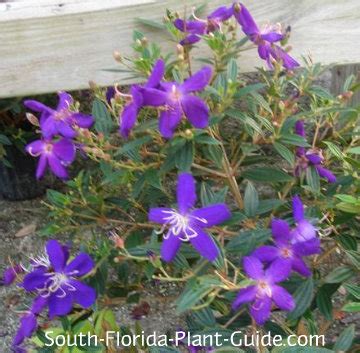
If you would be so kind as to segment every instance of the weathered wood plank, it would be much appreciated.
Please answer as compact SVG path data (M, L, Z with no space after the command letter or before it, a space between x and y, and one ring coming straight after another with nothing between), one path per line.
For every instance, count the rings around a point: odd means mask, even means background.
M117 81L121 83L124 76L103 71L101 69L117 67L111 55L114 50L129 54L132 30L139 26L134 20L137 16L160 21L166 7L183 12L186 6L189 13L191 7L204 1L152 0L43 0L38 1L28 0L0 4L0 97L5 97L50 92L62 89L68 90L86 88L90 79L102 85L107 85ZM292 27L291 43L294 48L293 54L299 59L301 55L310 53L315 61L320 61L326 64L333 63L358 62L360 57L360 46L356 45L360 34L360 4L358 0L308 0L296 1L286 0L258 1L248 2L248 6L260 24L268 20L272 22L281 22ZM239 64L242 71L249 71L262 63L253 51L244 52ZM174 50L166 35L158 31L146 29L148 40L163 44L169 50ZM224 3L230 4L232 1L213 0L208 2L209 9ZM200 48L193 55L199 57Z

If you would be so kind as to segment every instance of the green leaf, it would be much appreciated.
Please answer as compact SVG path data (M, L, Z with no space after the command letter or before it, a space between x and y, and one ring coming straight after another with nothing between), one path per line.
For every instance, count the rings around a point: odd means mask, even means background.
M324 316L327 320L332 320L333 317L332 312L333 307L332 302L332 296L339 286L335 284L323 284L325 285L321 286L317 293L316 300L317 306L319 310Z
M325 283L340 283L345 281L349 279L354 275L354 271L350 268L346 266L342 266L335 269L329 274L324 278Z
M246 215L250 217L254 217L256 214L259 204L259 198L257 190L251 182L248 182L245 190L244 201L244 210Z
M304 137L294 134L287 134L280 136L280 137L278 141L284 144L287 144L302 147L310 147L310 146Z
M308 279L303 282L302 282L293 295L296 305L295 309L287 315L289 320L293 320L298 318L305 313L305 312L309 307L311 304L313 296L314 285L312 276L308 278Z
M309 166L306 170L306 180L308 185L315 194L318 194L320 191L320 178L318 173L314 166Z
M344 286L348 292L350 294L355 297L355 298L360 300L360 287L359 285L351 284L345 284Z
M175 156L175 164L179 170L180 171L186 172L190 171L191 167L192 162L193 164L194 154L194 146L192 142L191 141L187 141L184 146L184 147L181 148Z
M177 298L176 302L177 308L177 312L180 313L190 309L194 306L203 298L212 291L212 287L207 284L200 284L193 280L194 281L189 281L187 285L181 295Z
M353 324L343 330L336 342L333 348L336 351L345 352L349 349L350 349L355 336L355 325Z
M228 63L227 68L227 78L233 82L236 82L237 80L238 71L237 62L233 57Z
M355 154L360 154L360 145L359 147L355 147L351 148L346 152L350 153Z
M278 169L260 167L260 168L249 169L249 170L244 171L242 175L244 179L248 179L253 181L264 182L272 183L279 182L288 182L293 180L293 177L289 175L283 171Z
M223 153L220 147L216 145L207 145L206 147L209 156L207 157L211 160L214 161L215 165L219 168L222 168Z
M353 264L359 269L360 269L360 253L358 251L350 250L346 250L345 252L348 257Z
M246 86L241 88L236 92L234 97L237 98L239 98L252 92L257 91L265 87L265 84L261 83L257 83L255 84L248 85Z
M161 30L165 29L165 27L161 22L157 21L155 21L143 18L135 18L136 21L142 24L155 29L161 29Z
M228 187L223 188L217 192L213 191L213 190L210 185L204 182L201 183L200 196L202 206L205 206L218 203L223 203L225 202L225 198L228 191Z
M276 142L275 141L273 145L275 149L279 154L282 157L291 165L289 166L293 166L295 162L295 157L293 152L291 151L285 146L280 143Z
M95 124L94 126L96 131L102 133L107 137L110 133L114 125L110 114L106 106L103 102L98 99L95 99L92 106L92 115L94 116L95 120Z
M347 312L360 312L360 302L351 302L344 305L341 310Z
M0 144L7 145L11 145L11 141L9 139L6 135L0 134Z
M291 347L287 347L282 350L283 349L281 349L275 352L277 353L335 353L333 352L335 351L324 348L310 346L308 347L297 346L293 346Z
M255 229L257 230L252 230L240 232L237 236L231 238L231 239L228 243L225 248L227 253L235 254L237 256L243 256L248 254L253 251L256 247L265 242L270 238L271 232L269 229Z
M131 141L126 143L118 149L116 153L115 154L116 156L121 155L129 155L129 153L137 150L143 145L151 141L153 137L149 136L144 136Z

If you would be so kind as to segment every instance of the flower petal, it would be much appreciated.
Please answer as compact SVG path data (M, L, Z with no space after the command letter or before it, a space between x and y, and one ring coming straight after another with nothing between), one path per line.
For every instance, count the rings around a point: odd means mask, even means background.
M278 258L270 264L270 266L266 269L265 273L265 277L272 283L276 283L281 282L288 278L291 272L291 261L287 259Z
M165 218L169 217L169 212L174 211L170 208L160 207L162 208L152 208L149 210L148 217L149 221L156 222L154 223L164 224L168 222Z
M184 46L187 45L191 45L196 43L200 41L201 39L201 37L197 34L191 34L187 36L182 40L180 41L180 45Z
M72 280L71 282L70 280L70 285L74 287L75 291L72 292L73 300L82 307L84 308L88 308L94 304L96 300L96 291L91 287L81 282L76 280Z
M36 178L38 179L42 178L45 172L47 165L47 159L45 155L41 155L38 162L36 172Z
M53 144L53 151L56 156L61 160L67 163L71 163L74 161L76 154L76 149L74 144L71 140L64 138Z
M65 109L68 109L73 102L73 98L72 97L69 93L63 91L59 91L61 92L58 92L59 101L58 105L56 109L58 111Z
M305 126L304 120L298 120L295 125L295 133L300 136L305 137L306 137Z
M173 23L175 27L179 30L183 32L189 32L195 34L205 34L206 27L206 23L199 21L185 21L179 18L173 22Z
M186 214L190 208L194 207L195 203L197 199L195 184L195 180L190 173L180 173L178 177L177 186L177 201L179 209L181 214Z
M44 142L41 140L36 140L26 145L25 149L30 155L34 156L38 156L43 152Z
M181 98L181 103L184 114L195 128L201 129L208 126L209 114L209 109L205 102L200 98L196 96L186 95Z
M292 239L295 243L298 242L302 242L314 239L316 236L317 231L315 227L308 221L304 219L299 222L298 222L297 226L291 231Z
M215 204L209 206L194 210L191 214L192 219L195 217L199 219L193 221L200 227L205 228L220 224L228 220L231 216L230 210L228 208L225 204Z
M174 135L174 131L180 122L182 117L182 112L179 105L168 105L166 110L161 112L159 120L159 130L161 134L164 138L170 138Z
M268 33L263 33L261 34L261 38L266 41L271 43L281 41L284 37L285 36L281 33L275 32L266 32Z
M35 100L26 100L22 103L24 103L25 107L30 109L36 112L41 112L45 111L51 114L52 113L55 111L51 108L47 106L42 103Z
M52 266L56 272L61 272L64 268L68 259L66 255L67 255L63 250L63 246L56 240L48 240L46 244L46 251Z
M264 276L263 265L258 258L252 256L248 256L243 258L243 266L244 270L248 277L252 278L253 279L260 279Z
M267 262L265 263L271 262L276 258L279 256L278 250L279 249L273 246L264 245L259 247L254 251L251 254L251 256L253 256L257 258L262 262Z
M219 254L219 250L217 246L211 236L206 233L200 228L194 228L194 230L197 234L197 236L195 237L190 238L190 241L193 247L198 251L200 255L207 259L211 262L215 260Z
M233 301L232 306L233 309L236 309L242 305L242 304L247 303L254 300L257 292L256 286L248 286L248 287L240 289L237 295L235 300Z
M75 121L76 125L80 127L80 128L89 129L94 123L94 119L92 115L89 115L81 113L73 113L71 117Z
M336 181L337 180L335 175L329 170L318 165L316 166L315 166L317 170L319 175L324 178L330 183L335 183Z
M292 311L295 307L295 303L293 298L290 293L289 293L282 287L277 285L273 285L272 288L272 298L275 304L281 309L287 311Z
M251 36L255 34L259 34L260 32L252 16L248 10L243 4L235 3L234 4L233 11L234 15L238 22L242 27L242 29L244 33Z
M145 87L152 88L154 88L158 86L163 78L165 71L165 64L164 60L160 59L158 59L154 65L151 73L145 85Z
M213 20L220 22L221 22L228 20L233 14L233 10L231 5L230 7L224 6L220 6L212 12L211 13L208 17L208 19Z
M297 272L301 275L305 277L309 277L312 273L304 261L299 257L294 257L292 263L292 269Z
M53 293L49 296L49 317L51 320L56 316L63 316L68 314L72 309L73 300L72 296L72 292L70 292L66 291L64 296L64 290L59 289L57 292Z
M22 267L19 265L15 265L5 269L5 270L3 274L2 280L0 281L2 285L8 286L12 284L15 280L18 273L19 274L23 272L23 271Z
M257 298L251 306L250 309L250 314L254 319L258 325L263 325L268 319L270 317L272 300L268 296L264 296L264 297Z
M309 256L315 254L319 254L321 251L320 241L318 238L314 238L307 241L300 242L293 244L293 248L296 254L300 256Z
M49 155L48 158L48 160L50 168L55 175L61 179L68 179L68 173L66 169L61 162L57 157L53 155Z
M52 115L50 115L45 119L41 119L40 122L41 131L44 138L50 138L58 133L58 131L57 124Z
M324 158L318 153L317 152L308 151L305 155L308 160L314 165L317 165L323 162Z
M175 257L181 245L182 241L170 231L169 231L166 238L163 239L161 249L161 257L164 261L169 262Z
M129 103L131 104L126 105L123 110L121 114L120 121L120 131L121 135L125 138L128 138L129 135L131 130L134 126L136 121L139 110L138 106L133 103Z
M19 345L23 342L25 338L30 337L31 337L33 333L37 328L37 320L35 315L31 313L27 314L20 319L20 326L14 338L12 343L15 347Z
M280 47L274 44L271 48L271 54L274 59L279 62L280 60L285 68L291 70L301 65L284 50Z
M44 288L46 283L49 278L44 271L45 270L39 269L41 270L36 270L31 272L25 276L22 283L22 287L27 291L30 292L35 291L35 290Z
M167 99L167 95L166 92L153 88L139 88L139 92L141 92L143 99L143 105L146 106L151 106L156 107L160 106L165 105Z
M88 273L93 269L95 265L93 260L92 259L88 254L84 253L79 253L65 268L65 273L72 276L80 277Z
M293 217L296 222L298 222L304 219L304 207L302 203L301 198L297 195L292 198Z
M75 130L71 125L70 121L57 121L56 124L57 130L59 134L66 138L73 138L77 136L77 132Z
M290 229L289 224L285 221L281 219L278 219L274 218L271 223L272 233L274 239L277 244L286 244L290 239Z
M181 83L181 90L185 93L186 93L203 90L209 83L211 79L212 75L212 71L211 67L207 66L205 66L187 79L182 85Z
M36 315L40 314L45 307L48 303L48 298L38 295L34 300L31 307L31 312Z
M262 44L258 45L258 53L260 57L261 58L268 61L270 58L270 44L269 46L266 42L265 44Z

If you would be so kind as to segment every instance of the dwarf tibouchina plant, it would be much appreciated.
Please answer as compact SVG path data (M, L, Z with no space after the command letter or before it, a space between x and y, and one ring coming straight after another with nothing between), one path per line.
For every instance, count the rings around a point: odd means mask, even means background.
M303 147L297 147L296 154L298 158L297 165L295 171L296 175L300 175L310 166L314 166L320 176L324 178L329 182L332 183L336 182L336 176L329 170L323 167L324 158L322 154L322 150L317 148L312 148L307 150ZM306 137L304 122L303 120L296 121L295 130L299 136Z
M272 304L273 303L282 310L291 311L295 306L292 296L282 287L277 284L285 280L286 280L290 273L290 270L288 266L284 267L282 262L278 261L272 262L270 266L264 270L263 265L257 257L245 257L243 261L244 272L252 279L255 281L255 284L247 287L240 290L235 300L232 305L233 309L239 308L242 304L246 304L252 302L250 306L250 314L260 326L268 320L270 315Z
M204 257L210 261L214 261L218 255L219 251L214 241L210 235L203 228L209 228L222 223L230 218L230 212L228 208L225 204L216 204L198 209L193 209L197 199L195 187L195 181L192 175L187 173L183 173L178 176L177 191L177 209L169 208L152 208L149 212L149 220L164 225L164 230L166 229L163 239L161 250L161 257L166 261L171 261L178 251L182 243L189 241L196 250Z
M52 240L46 243L46 253L30 260L30 266L17 266L17 259L10 258L2 280L4 286L16 282L34 302L11 306L20 316L20 327L13 340L15 352L34 346L34 353L64 351L58 343L45 348L44 335L51 330L56 338L63 334L74 338L79 332L103 339L108 331L127 333L141 332L144 318L158 331L153 315L159 316L167 332L165 340L174 353L233 349L229 340L216 345L213 341L181 341L181 349L168 339L181 326L189 336L223 334L227 338L235 331L259 333L259 342L250 348L245 342L238 350L276 353L283 348L265 346L260 339L279 333L284 343L289 336L296 345L298 332L307 339L314 334L325 333L331 326L331 339L322 344L301 340L307 347L284 347L290 352L325 352L348 351L355 334L355 326L349 325L337 340L340 318L359 309L359 287L354 280L359 269L358 243L360 206L359 145L359 107L349 105L351 96L360 86L354 77L347 78L342 92L334 96L318 83L323 68L304 56L301 68L290 52L291 24L261 27L253 19L267 13L270 21L282 15L261 9L260 1L251 14L252 3L229 2L219 7L209 0L204 7L191 11L167 11L162 24L138 17L144 28L153 27L148 36L134 29L132 48L114 52L117 68L109 68L119 80L108 89L91 82L90 96L93 101L81 105L84 113L78 113L79 103L62 91L56 110L30 99L25 105L39 116L27 115L42 136L27 145L26 151L38 159L37 178L43 177L47 168L66 182L56 190L48 190L45 205L49 210L49 221L40 232L43 236L71 238L74 247L80 247L81 254L69 257L70 248ZM80 348L85 351L114 352L119 347L101 345ZM129 349L134 353L154 353L152 347L136 343ZM68 168L75 160L75 150L87 155L83 162ZM168 31L167 43L159 43L160 31ZM257 70L255 74L241 74L246 69ZM264 60L259 68L258 56ZM162 49L174 45L168 52ZM177 309L168 311L168 305Z

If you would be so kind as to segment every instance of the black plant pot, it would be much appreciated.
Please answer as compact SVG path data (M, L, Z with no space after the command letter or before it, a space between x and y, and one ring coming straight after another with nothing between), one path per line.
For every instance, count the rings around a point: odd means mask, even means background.
M31 199L39 196L43 194L45 190L44 186L40 182L36 180L35 174L36 170L36 159L26 154L14 146L5 146L6 154L6 158L10 163L12 167L7 167L4 163L0 162L0 193L3 198L13 201Z

